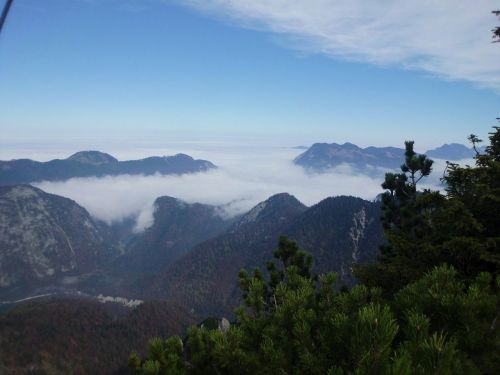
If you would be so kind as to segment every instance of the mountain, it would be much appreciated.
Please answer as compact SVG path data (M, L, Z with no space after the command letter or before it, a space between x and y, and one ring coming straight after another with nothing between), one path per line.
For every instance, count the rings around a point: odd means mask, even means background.
M151 297L172 299L197 312L207 313L217 316L227 314L227 304L232 306L237 298L238 272L241 268L254 264L260 264L272 253L265 253L274 247L279 236L295 217L304 212L307 208L295 198L287 194L278 194L259 204L233 224L225 234L197 245L188 253L173 264L158 273L150 289Z
M47 193L29 185L0 186L0 297L10 295L23 295L26 290L56 282L68 277L74 277L91 271L99 264L118 255L121 251L110 239L106 228L94 220L85 209L72 200Z
M178 154L173 156L153 157L138 160L120 161L108 154L97 151L81 151L65 159L56 159L46 162L39 162L28 159L20 159L8 161L0 161L0 185L10 185L37 182L45 180L50 181L64 180L75 177L100 177L108 175L135 174L149 175L156 174L181 174L198 172L216 168L211 162L204 160L196 160L186 154Z
M70 299L55 299L34 303L24 303L0 317L0 373L14 375L28 374L75 375L98 374L108 375L113 374L128 374L127 359L131 352L135 351L143 355L149 339L156 337L166 338L173 335L184 335L187 328L197 322L195 317L175 303L164 301L148 301L135 308L130 308L113 304L103 304L93 300L72 298Z
M476 154L473 148L469 148L462 144L454 143L449 144L445 144L437 148L426 151L426 155L432 158L436 158L446 160L453 160L453 161L465 159L469 159L473 158Z
M387 170L393 170L399 168L404 159L404 149L393 147L373 147L361 148L351 143L345 143L341 145L336 143L329 144L325 143L315 143L306 151L294 159L294 163L301 166L307 170L314 172L323 172L343 164L348 164L358 171L367 172L374 171L374 168L381 168Z
M224 234L195 246L191 251L170 266L158 273L150 289L151 297L172 299L201 315L221 316L230 314L239 302L238 273L241 268L250 270L256 267L264 267L267 261L272 258L272 251L276 248L279 236L284 234L297 241L302 248L312 253L315 260L315 270L320 272L339 271L342 284L352 285L353 281L351 269L353 263L370 261L374 259L378 252L378 247L382 242L382 230L379 220L380 211L379 204L352 197L339 197L326 199L311 208L307 208L295 198L287 194L278 194L259 204L241 218Z
M97 151L81 151L74 154L67 158L68 161L78 162L82 164L93 165L98 166L108 164L113 164L118 163L118 160L109 154Z
M197 203L191 204L172 197L165 196L157 198L154 204L154 220L153 225L134 238L127 247L125 254L110 265L111 274L116 278L121 279L122 286L120 292L126 294L135 291L134 295L140 295L144 284L151 278L154 272L166 267L185 254L194 246L224 232L235 220L223 217L219 207ZM128 275L124 279L121 275Z
M312 270L318 273L338 272L340 283L350 286L354 285L355 281L352 275L352 265L356 263L364 263L373 261L377 257L379 245L383 243L383 233L380 221L380 203L367 201L360 198L348 196L339 196L326 198L306 211L298 217L294 221L286 230L284 234L298 242L301 248L312 254L315 261Z
M156 199L154 204L153 225L145 230L141 235L136 238L127 251L127 258L131 259L136 266L148 271L153 271L175 260L195 245L219 234L229 227L231 220L225 219L217 207L198 203L191 204L172 197L164 196Z

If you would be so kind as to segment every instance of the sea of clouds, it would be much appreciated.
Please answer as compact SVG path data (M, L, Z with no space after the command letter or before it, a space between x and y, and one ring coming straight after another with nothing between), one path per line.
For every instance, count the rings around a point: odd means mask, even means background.
M35 185L47 192L71 198L84 207L95 217L108 223L118 222L124 219L132 217L137 221L136 230L140 231L152 224L155 198L162 196L172 196L190 203L196 202L222 206L222 215L232 216L244 213L260 202L275 194L285 192L290 193L306 205L310 206L329 196L350 195L372 200L383 191L380 186L383 179L383 171L370 176L357 173L349 165L342 165L322 174L311 174L293 163L293 159L304 150L274 146L254 147L239 144L235 145L200 146L185 152L196 158L202 158L214 162L219 168L206 172L181 175L155 175L151 176L133 175L110 176L99 178L74 178L66 181L54 182L40 182ZM444 162L438 160L435 165L435 171L422 186L441 188L440 178L444 169ZM112 154L122 159L145 156L146 151L135 152L129 150ZM161 155L162 150L150 149L148 155ZM181 150L171 150L170 155Z

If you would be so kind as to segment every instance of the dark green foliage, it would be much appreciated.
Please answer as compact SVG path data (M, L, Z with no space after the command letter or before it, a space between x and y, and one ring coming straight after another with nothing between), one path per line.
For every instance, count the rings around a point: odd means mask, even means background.
M356 274L360 280L368 285L382 287L387 294L391 294L410 282L416 280L433 267L444 263L453 265L462 279L474 279L481 271L487 271L497 275L500 263L499 247L500 243L500 129L496 126L490 136L490 144L483 155L477 152L475 167L463 166L448 162L447 172L443 178L447 193L425 191L419 192L414 184L429 171L429 161L423 158L420 167L416 164L419 175L413 179L412 173L415 169L415 165L408 167L408 162L401 167L404 173L396 175L387 174L383 187L388 190L383 196L383 219L387 244L381 248L380 263L358 267ZM482 141L473 135L469 139L477 151L477 143Z
M394 228L399 228L407 231L415 227L416 213L415 207L417 196L417 184L422 178L427 176L431 173L433 161L429 159L424 155L418 155L413 151L414 141L405 141L405 163L401 165L401 173L396 174L392 173L387 173L382 186L386 191L382 196L383 208L384 214L382 218L385 229Z
M495 323L499 302L498 283L493 285L490 274L482 273L470 286L460 281L455 270L447 266L435 268L416 282L405 287L389 301L382 300L380 289L360 285L347 292L337 292L335 286L336 275L331 273L317 277L310 273L310 258L299 250L296 245L282 237L275 255L280 260L280 264L269 263L270 277L267 281L257 268L251 277L245 272L240 273L240 285L245 295L243 304L237 311L237 321L227 331L194 327L189 330L185 349L180 338L174 337L166 341L155 339L151 341L147 359L142 362L134 355L128 363L140 374L324 374L466 374L493 373L499 368L494 354L499 338Z
M500 27L496 27L492 30L494 42L500 42ZM496 10L498 11L493 11L491 12L497 16L500 16L500 11Z
M444 180L448 186L446 195L436 192L417 192L417 182L431 172L432 161L413 152L413 142L406 142L406 160L400 175L388 174L383 186L387 191L384 196L384 220L387 243L382 252L381 262L357 269L365 284L338 291L335 273L312 274L312 258L300 250L296 243L281 237L274 255L279 262L268 262L266 275L257 267L250 276L245 270L240 272L240 288L243 293L243 303L236 311L237 321L227 329L191 328L183 349L178 338L153 342L145 361L131 356L130 365L137 373L158 375L169 374L322 374L335 375L358 374L419 375L496 374L500 372L498 315L500 310L500 279L498 275L499 201L499 179L500 131L496 127L484 155L477 154L475 168L451 164ZM474 144L480 140L470 137Z

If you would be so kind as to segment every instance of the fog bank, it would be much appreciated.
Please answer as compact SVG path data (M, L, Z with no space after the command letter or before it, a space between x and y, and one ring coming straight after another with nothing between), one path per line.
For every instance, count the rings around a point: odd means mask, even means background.
M152 224L153 202L158 196L172 196L192 203L196 202L215 205L223 205L223 213L229 217L243 213L275 193L288 192L307 205L312 205L329 196L351 195L371 200L383 191L380 186L383 176L382 170L376 178L356 173L347 165L341 165L325 174L310 174L292 163L293 158L299 154L301 150L274 147L257 149L250 147L242 149L238 147L206 151L198 150L191 152L194 157L207 159L217 164L220 168L208 172L183 175L172 175L136 176L126 175L97 178L76 178L60 182L42 182L35 185L47 192L71 198L84 207L95 217L108 223L119 221L132 216L137 219L137 230L141 230ZM434 187L439 183L443 168L443 162L437 161L433 177L426 181L426 185Z

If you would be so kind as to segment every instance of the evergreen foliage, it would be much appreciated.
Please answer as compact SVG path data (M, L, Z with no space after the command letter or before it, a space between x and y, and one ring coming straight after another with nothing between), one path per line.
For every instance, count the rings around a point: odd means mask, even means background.
M420 375L435 374L495 374L500 372L500 364L497 356L500 340L497 324L500 304L500 284L498 251L500 220L499 210L500 194L500 129L495 127L484 155L477 154L475 167L450 164L444 179L447 186L447 195L430 191L418 192L417 183L431 172L432 161L413 152L413 142L406 142L406 159L399 174L388 174L384 183L384 222L387 244L382 250L380 262L357 269L363 283L348 290L339 291L335 273L316 275L311 272L312 258L285 237L280 237L278 249L274 253L275 260L267 264L267 278L259 268L251 274L241 270L239 277L244 303L236 310L237 320L227 330L191 327L184 342L178 337L152 340L146 360L132 356L128 364L138 373L155 375L172 374L324 374L333 375L362 374ZM473 136L474 145L480 140Z
M500 42L500 26L499 28L498 26L493 29L492 30L494 42ZM500 11L498 10L494 11L491 12L494 14L500 17Z
M445 263L452 266L458 271L458 278L472 280L481 272L486 271L498 276L500 261L499 250L500 238L500 128L494 127L490 135L490 144L485 150L484 154L477 153L474 167L448 163L447 170L443 178L446 188L446 194L430 190L418 191L416 185L419 179L428 174L426 165L433 164L427 160L416 167L418 178L409 177L407 163L401 167L403 174L387 174L382 187L387 190L382 197L383 220L387 244L381 247L381 255L378 263L356 267L356 277L367 285L381 287L386 295L390 295L409 283L416 280L434 267ZM477 151L477 144L482 141L472 134L469 139Z
M498 342L498 331L493 327L499 303L498 294L500 279L494 285L490 274L482 273L468 286L457 277L457 271L448 266L436 267L419 280L405 287L389 301L382 299L381 290L360 285L347 292L337 292L335 286L336 274L327 274L317 277L309 274L302 253L291 243L282 237L278 252L282 270L271 272L276 276L265 281L260 270L255 270L252 276L242 273L239 280L245 293L244 304L237 310L238 320L226 331L194 327L189 330L185 350L179 336L166 340L155 339L151 341L147 359L143 363L134 355L129 362L140 374L384 374L455 374L494 373L499 367L494 355Z

